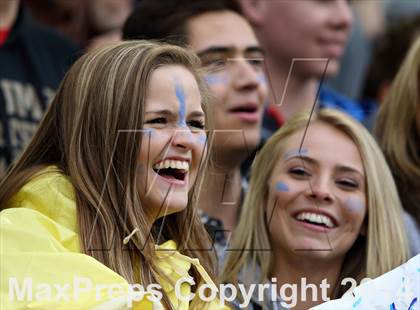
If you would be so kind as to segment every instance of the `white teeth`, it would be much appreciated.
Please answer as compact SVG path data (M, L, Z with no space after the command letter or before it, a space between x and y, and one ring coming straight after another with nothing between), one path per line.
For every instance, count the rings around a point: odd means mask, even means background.
M173 160L164 160L160 162L154 165L153 164L153 169L158 169L156 170L162 169L166 169L170 168L174 169L183 170L186 172L190 171L189 170L189 164L187 161Z
M328 228L332 228L335 226L334 225L331 219L327 216L320 214L305 212L301 212L303 213L299 213L296 217L297 220L302 221L306 220L314 223L321 224L325 224Z

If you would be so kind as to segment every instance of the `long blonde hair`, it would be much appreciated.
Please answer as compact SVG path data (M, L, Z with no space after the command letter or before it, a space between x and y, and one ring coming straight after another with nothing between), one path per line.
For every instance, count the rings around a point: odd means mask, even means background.
M206 86L199 70L199 59L191 53L179 47L142 41L130 41L111 45L83 55L68 71L31 142L0 184L0 206L4 206L11 197L15 193L38 172L49 165L56 165L64 174L68 175L75 189L78 222L82 251L92 256L122 276L130 283L141 283L145 285L156 282L161 273L153 263L157 229L150 230L145 211L141 206L136 180L141 177L138 167L138 156L141 144L141 136L135 131L143 128L144 107L151 75L159 66L179 64L190 70L196 79L202 94L204 109L207 98ZM162 232L164 241L170 239L182 246L179 250L188 256L198 258L210 275L214 274L214 260L209 251L202 250L211 248L210 240L193 207L196 199L194 189L200 180L199 175L189 195L189 204L183 211L166 216ZM136 228L140 229L131 240L135 246L134 250L123 250L123 239ZM197 284L203 281L198 272L192 271ZM170 308L168 297L164 294L164 304ZM123 129L125 134L118 134Z
M322 122L346 134L353 140L360 152L366 176L367 214L366 222L367 226L366 239L360 236L345 257L340 277L351 277L358 279L365 277L376 277L405 262L408 257L408 246L401 216L401 207L394 182L383 155L376 143L366 129L349 117L338 111L325 109L313 116L312 122ZM276 163L284 151L284 146L288 137L300 130L304 129L309 120L309 112L292 118L269 139L257 156L252 166L249 190L246 195L239 223L230 247L232 251L228 257L222 273L222 281L237 284L240 271L247 266L259 266L261 270L261 281L267 280L274 262L272 251L262 250L271 248L268 228L265 219L263 205L268 194L268 181ZM344 293L336 288L336 297Z
M391 86L389 93L380 107L376 123L375 132L382 149L394 174L402 202L403 206L416 220L420 227L420 208L419 204L420 198L420 98L419 94L420 84L420 36L418 36L409 51Z

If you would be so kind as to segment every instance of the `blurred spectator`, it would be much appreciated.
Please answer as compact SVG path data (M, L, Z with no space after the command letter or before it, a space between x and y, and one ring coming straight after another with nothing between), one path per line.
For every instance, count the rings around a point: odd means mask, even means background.
M385 32L375 41L373 50L372 59L365 79L361 98L365 106L373 106L377 109L388 93L390 86L410 46L416 37L420 36L420 14L411 18L405 18L395 19L390 22ZM366 126L371 129L375 121L376 113L371 113L370 117L366 122Z
M35 23L23 5L18 1L0 0L0 131L0 177L9 164L17 157L34 132L48 103L51 99L75 53L76 49L72 43L51 30Z
M392 83L389 92L380 106L375 128L375 132L393 173L404 209L414 217L417 223L417 228L420 229L420 117L420 92L419 88L420 82L420 35L416 40L410 49ZM420 237L417 233L417 239L420 244Z
M342 0L326 1L299 1L287 0L283 1L245 0L238 0L245 15L254 27L258 38L265 51L265 59L269 81L272 87L271 91L273 96L272 104L268 107L264 122L265 133L271 134L286 120L302 110L309 109L314 105L320 81L325 77L331 77L338 73L340 65L339 61L344 51L350 33L353 20L352 12L347 1ZM361 122L365 117L364 112L359 105L331 89L322 86L319 95L319 108L327 107L342 110Z
M36 0L27 0L28 4L36 19L58 30L68 37L74 42L83 47L87 46L92 47L98 46L106 42L112 42L120 40L121 36L121 29L124 22L133 9L134 4L134 0Z
M366 79L362 95L364 100L373 100L376 104L380 104L385 97L394 78L406 54L414 40L420 35L420 14L411 18L402 18L391 22L388 26L384 34L377 39L374 45L373 55Z
M87 9L86 0L25 0L25 3L31 12L34 19L40 23L44 24L53 28L80 46L84 45L88 35L89 30L86 24L86 19Z
M338 91L355 100L359 100L363 83L371 57L372 43L383 31L385 23L384 5L383 1L371 0L365 0L363 1L351 1L350 4L354 13L354 20L351 35L344 54L340 63L341 65L338 74L328 81L328 85ZM365 106L365 109L371 109L371 106ZM368 115L372 111L367 111Z
M404 18L408 17L412 17L420 14L420 1L416 0L383 0L385 5L386 15L386 19L389 20ZM383 1L378 1L381 2Z

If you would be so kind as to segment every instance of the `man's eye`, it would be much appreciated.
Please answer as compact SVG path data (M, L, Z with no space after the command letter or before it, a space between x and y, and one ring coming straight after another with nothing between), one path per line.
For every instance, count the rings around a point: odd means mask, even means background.
M166 124L167 121L166 120L164 117L158 117L160 118L156 118L148 120L144 123L148 124Z
M204 129L205 127L205 125L203 121L193 120L192 121L188 121L188 126L199 129Z
M226 66L227 62L227 59L223 58L219 58L217 59L213 59L209 60L204 64L207 66L211 67L215 67L217 68Z
M248 61L252 66L258 69L263 68L264 63L262 58L249 58Z
M303 168L297 167L299 168L293 168L288 170L289 174L291 174L297 177L306 178L311 176L312 175Z

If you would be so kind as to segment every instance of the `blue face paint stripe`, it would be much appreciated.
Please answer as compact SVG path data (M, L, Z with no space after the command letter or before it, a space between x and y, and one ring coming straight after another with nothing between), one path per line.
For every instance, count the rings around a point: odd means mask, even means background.
M177 99L179 103L179 119L178 124L182 126L186 126L186 98L184 90L182 86L179 82L176 82L175 87L175 91Z

